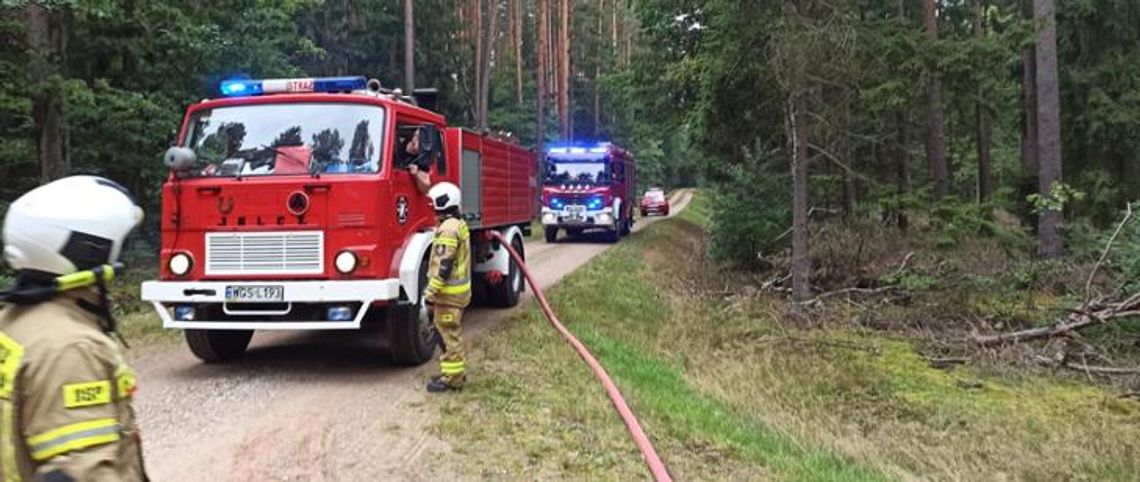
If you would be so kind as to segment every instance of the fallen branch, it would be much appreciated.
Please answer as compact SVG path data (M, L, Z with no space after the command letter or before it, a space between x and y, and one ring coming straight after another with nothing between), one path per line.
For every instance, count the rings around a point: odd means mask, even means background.
M1075 331L1094 326L1101 325L1119 319L1140 316L1140 310L1137 309L1140 304L1140 293L1136 293L1124 301L1119 303L1106 304L1101 301L1088 302L1080 309L1070 310L1065 322L1043 327L1034 328L1010 333L984 336L974 336L973 341L978 344L985 346L1010 343L1016 343L1067 335Z
M1056 361L1047 357L1039 356L1037 358L1038 363L1045 366L1065 368L1087 374L1112 375L1129 375L1140 374L1140 367L1115 367L1090 365L1072 362L1056 363Z
M899 276L904 272L908 265L909 261L917 254L912 251L906 255L900 265L895 272L894 276Z
M936 369L948 369L956 365L963 365L970 361L966 358L956 357L945 358L939 357L927 358L927 361L930 367Z
M809 305L817 303L825 299L847 294L857 294L870 295L883 293L897 288L896 286L892 285L878 288L862 288L854 287L823 293L809 300L803 302L802 305Z

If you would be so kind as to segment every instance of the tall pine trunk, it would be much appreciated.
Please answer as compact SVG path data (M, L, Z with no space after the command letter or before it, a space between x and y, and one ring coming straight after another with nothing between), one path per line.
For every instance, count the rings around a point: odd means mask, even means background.
M522 28L523 20L522 11L525 0L510 0L509 5L509 17L511 20L511 37L514 49L515 75L515 96L516 104L521 106L523 102L523 41Z
M414 20L414 0L404 0L404 39L405 43L404 62L404 87L407 93L411 93L415 87L415 68L414 59L415 43Z
M940 78L932 65L927 80L926 91L928 114L928 128L927 151L934 188L935 199L939 199L949 194L949 171L945 144L944 121L944 112L941 103L941 89ZM924 0L924 24L928 38L932 41L938 40L937 9L936 0Z
M570 103L571 77L571 33L573 6L573 0L562 0L561 5L559 44L558 54L559 58L559 97L558 102L561 138L568 141L572 139Z
M1055 18L1053 0L1034 0L1034 13L1035 23L1038 27L1035 52L1036 66L1038 160L1039 164L1038 192L1043 198L1051 197L1053 184L1062 180L1062 162L1061 149L1059 75L1058 67ZM1061 210L1050 210L1043 211L1039 219L1038 230L1039 252L1043 257L1054 258L1062 256L1064 251L1062 235L1063 221Z
M484 0L470 0L471 7L472 19L474 25L473 34L475 45L474 68L474 87L472 91L474 102L474 117L477 128L481 129L480 120L482 109L482 98L481 93L483 70L483 65L482 60L485 47L483 41L484 37L483 32L483 8Z
M536 104L536 144L540 152L542 152L546 133L546 111L547 95L546 91L547 85L548 58L549 16L548 0L537 0L536 29Z
M33 118L36 135L41 184L65 176L69 169L65 153L65 143L62 94L50 78L58 71L64 49L65 31L63 14L36 2L29 2L24 6L29 52L28 75L33 91Z
M976 116L976 145L978 168L978 200L983 202L989 199L994 192L995 184L992 165L991 144L992 127L990 114L986 99L986 92L980 83L977 89ZM985 0L975 0L976 13L975 18L975 34L978 39L983 39L985 35L985 16L986 4Z
M899 110L896 114L896 128L897 142L894 163L897 200L895 208L895 220L898 228L903 231L908 230L909 222L903 201L904 197L909 193L910 183L909 163L910 161L908 148L909 138L905 114Z
M601 40L604 34L604 18L605 0L598 0L597 13L598 17L597 22L597 44L595 58L594 86L593 133L594 137L598 136L600 132L601 116L600 88L600 81L602 60L603 56L601 55L602 45Z
M788 110L791 135L792 152L791 169L793 181L793 221L791 269L793 288L793 300L799 302L806 301L811 295L810 273L811 267L808 249L808 172L808 140L806 96L803 92L793 92L788 104Z
M1022 128L1020 148L1023 177L1036 181L1038 168L1037 153L1037 101L1035 48L1029 47L1022 52L1022 77L1021 81L1022 93ZM1028 19L1033 19L1032 0L1021 0L1023 16ZM1036 182L1034 182L1030 192L1036 191Z
M498 0L487 0L486 17L484 36L481 42L482 46L480 62L480 81L478 93L479 97L479 109L477 123L479 131L487 131L489 127L489 108L492 77L491 67L496 43L498 11Z

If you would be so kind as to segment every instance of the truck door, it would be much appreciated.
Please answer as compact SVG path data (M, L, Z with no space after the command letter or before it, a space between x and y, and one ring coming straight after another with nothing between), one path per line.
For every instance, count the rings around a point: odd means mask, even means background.
M426 191L421 192L409 170L410 164L417 161L422 164L421 168L428 172L431 185L448 180L445 148L440 130L434 126L405 118L397 118L392 153L392 157L389 161L394 173L392 186L396 212L394 229L401 232L409 228L418 231L434 225L434 212L426 196ZM412 144L418 144L421 149L430 149L428 157L418 157Z

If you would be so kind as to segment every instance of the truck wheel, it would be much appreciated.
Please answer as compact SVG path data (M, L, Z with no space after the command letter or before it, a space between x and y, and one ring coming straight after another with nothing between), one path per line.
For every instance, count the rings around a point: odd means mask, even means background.
M192 353L203 362L210 363L219 363L232 360L243 354L251 341L253 330L211 330L187 329L183 334Z
M410 298L415 302L404 304L390 304L387 308L387 330L390 358L396 364L407 366L416 366L428 362L433 356L437 337L432 325L431 315L425 304L423 293L427 285L428 258L421 261L419 273L419 292Z
M523 277L521 268L512 257L509 262L508 274L496 285L492 285L488 286L489 301L491 306L504 308L513 307L518 304L523 287ZM525 253L523 244L520 238L516 237L511 242L512 246L525 261Z
M557 242L557 238L559 229L556 227L546 227L544 231L545 239L546 243L553 243Z
M623 221L621 225L621 230L620 235L624 237L630 235L632 231L633 220L634 219L630 218Z
M622 229L620 226L615 226L615 227L606 231L604 236L604 240L608 243L616 243L620 241Z

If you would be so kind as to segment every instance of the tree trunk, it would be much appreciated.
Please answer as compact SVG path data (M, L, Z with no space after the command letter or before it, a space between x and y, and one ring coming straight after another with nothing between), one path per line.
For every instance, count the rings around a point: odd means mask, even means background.
M515 92L516 104L521 106L523 102L523 49L522 45L523 41L522 28L523 21L522 10L522 5L526 2L523 0L510 0L509 4L511 23L511 32L512 42L514 46L515 76Z
M568 141L572 139L570 106L571 58L571 33L573 6L573 0L561 0L561 10L559 44L559 97L558 101L561 135L562 139Z
M909 193L910 182L909 175L909 152L907 148L909 139L905 116L900 110L896 115L897 143L897 150L895 156L895 177L898 200L895 207L897 227L902 231L906 231L910 225L902 200L903 197Z
M492 81L491 62L494 52L495 41L497 34L498 0L487 0L486 14L487 18L481 41L482 45L480 63L480 81L478 93L479 97L479 109L477 123L478 130L485 133L489 128L489 122L488 115L490 99L490 90Z
M536 31L536 58L537 62L536 71L536 146L542 153L546 132L546 113L545 109L547 98L546 89L547 85L548 57L549 17L548 0L537 0Z
M404 0L404 37L405 42L404 69L404 88L407 93L412 93L415 87L415 66L414 61L415 43L414 20L414 0Z
M991 119L986 100L986 93L983 87L979 84L977 91L976 114L976 144L978 168L978 201L983 202L989 199L993 193L995 183L992 166L991 143ZM985 0L975 0L976 13L975 18L975 36L980 39L985 38L985 16L986 4Z
M596 54L594 60L595 64L594 81L594 107L593 111L594 115L593 130L593 134L596 139L600 132L601 115L600 111L601 107L600 98L600 81L602 60L603 56L601 55L602 45L601 40L604 34L604 20L605 0L598 0L597 15L597 43Z
M788 106L793 156L791 166L793 181L793 229L791 270L793 286L793 300L797 302L805 301L811 297L810 273L811 269L808 247L808 147L809 141L808 137L806 104L807 100L803 92L792 93Z
M28 74L33 93L32 111L36 136L41 184L66 176L69 168L65 155L64 142L63 99L59 90L51 78L58 70L63 55L65 34L62 15L36 2L29 2L24 6L29 52Z
M1062 179L1059 81L1054 4L1053 0L1034 0L1035 23L1038 27L1036 49L1036 75L1038 135L1039 195L1047 198L1051 196L1053 185ZM1038 227L1039 252L1043 257L1054 258L1062 256L1064 251L1062 236L1063 219L1061 210L1045 210L1040 217Z
M474 71L474 87L472 91L474 99L474 117L477 128L480 128L481 116L483 110L481 105L482 99L481 92L482 82L482 78L484 74L482 61L484 53L485 47L483 42L484 38L483 32L484 0L470 0L472 7L472 19L474 26L473 33L475 44Z
M1022 53L1023 66L1021 83L1022 89L1022 131L1020 148L1023 173L1026 178L1036 178L1038 169L1037 152L1037 113L1036 66L1035 51L1034 47L1028 47ZM1033 17L1031 0L1021 0L1024 17L1029 19Z
M940 80L935 68L931 65L926 88L926 92L928 111L928 128L927 151L934 188L934 197L939 199L949 194L949 171L946 154L944 127L944 113L941 103ZM924 0L924 23L928 38L933 41L938 39L937 10L936 0Z

